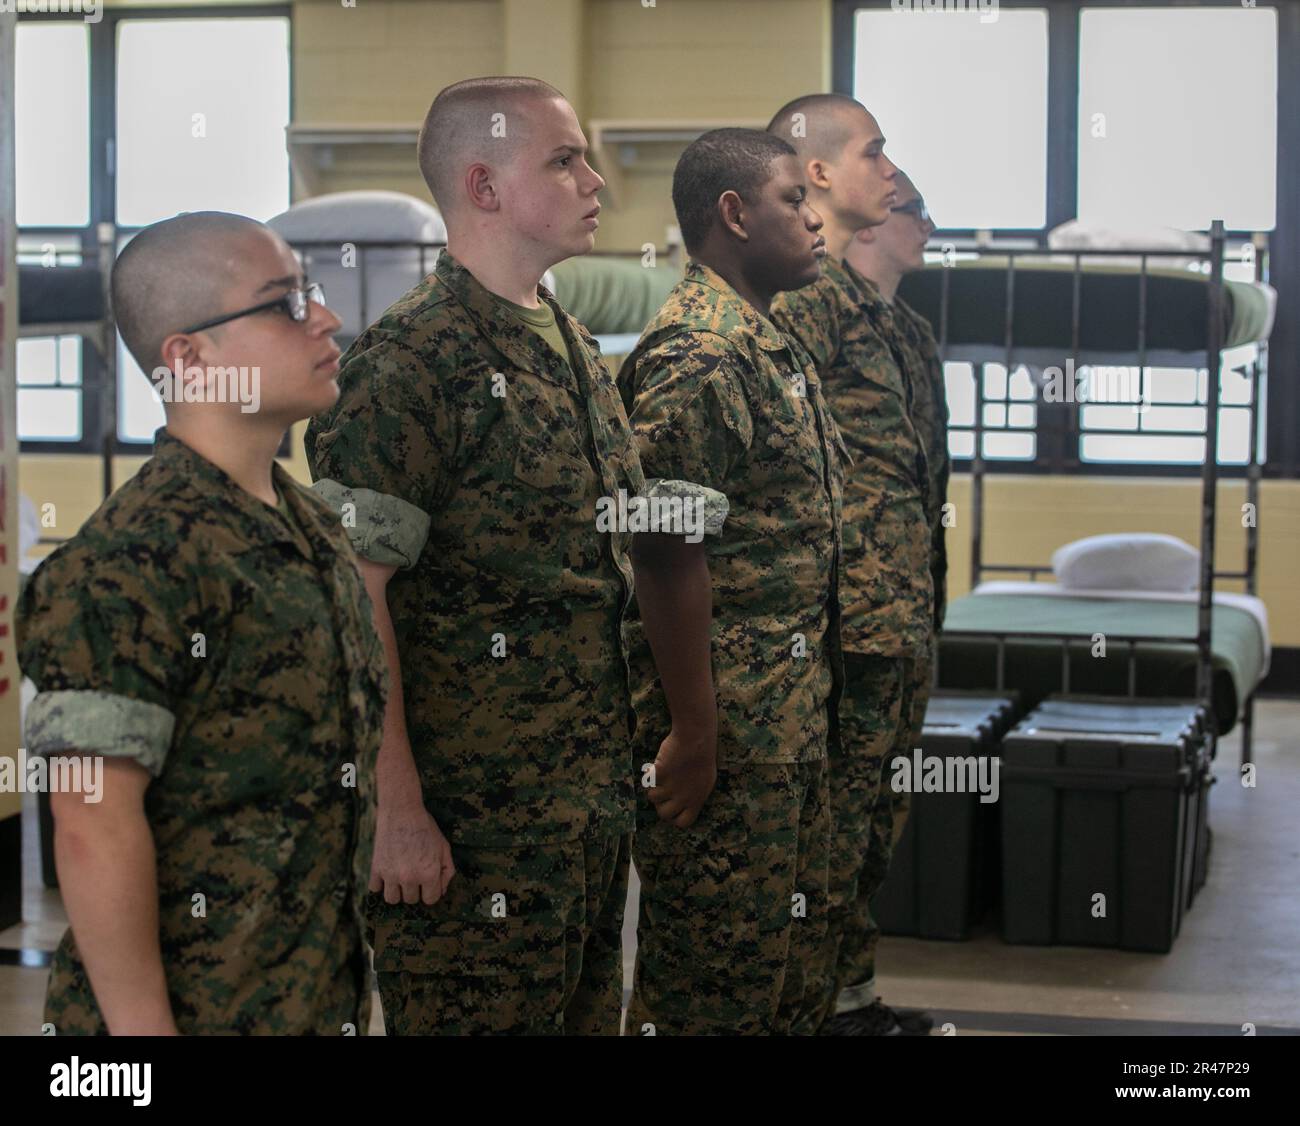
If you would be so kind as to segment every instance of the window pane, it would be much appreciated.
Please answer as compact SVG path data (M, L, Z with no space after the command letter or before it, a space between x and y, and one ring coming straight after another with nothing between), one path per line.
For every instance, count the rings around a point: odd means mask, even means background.
M1010 399L1033 400L1038 396L1032 376L1026 367L1022 365L1014 369L1010 382Z
M155 391L153 385L127 350L118 334L118 436L120 441L135 442L152 442L155 431L165 423L165 417L162 403Z
M994 21L983 22L979 11L927 11L919 4L903 10L856 12L854 96L876 115L887 141L886 153L913 179L941 228L1040 228L1045 221L1047 90L1047 18L1045 10L998 10Z
M16 359L17 381L20 386L80 385L81 381L81 357L82 340L79 336L66 335L58 337L25 338L16 341Z
M1082 405L1080 409L1080 426L1084 429L1100 428L1132 430L1137 431L1139 427L1139 415L1131 406L1115 405Z
M59 338L57 372L59 385L76 386L82 383L81 362L83 339L78 336L64 336Z
M54 385L57 381L57 367L58 359L57 338L53 337L20 339L16 341L16 359L17 381L20 385Z
M983 443L984 458L1004 460L1034 460L1036 447L1036 434L1000 433L991 434L985 433Z
M128 20L119 31L117 109L118 149L117 215L120 226L142 226L182 212L213 209L236 212L262 221L287 208L289 201L289 167L284 135L289 119L288 20L278 19L220 19Z
M1179 430L1204 431L1207 413L1205 407L1165 407L1153 406L1142 415L1141 428L1146 431Z
M78 390L68 389L21 388L17 392L17 421L20 440L77 441L81 436L81 395Z
M18 226L84 226L90 221L89 33L86 23L20 23L16 29L14 74L15 102L16 213Z
M1146 375L1148 392L1152 401L1170 403L1191 403L1197 401L1198 381L1191 369L1154 367L1147 369Z
M984 366L984 399L1004 400L1007 396L1008 383L1006 367L1001 364L989 363Z
M1255 349L1251 349L1241 356L1236 355L1240 351L1235 349L1224 352L1224 367L1221 380L1220 393L1220 403L1245 405L1250 402L1252 393L1251 364L1257 362L1258 354Z
M1202 462L1206 439L1199 437L1144 435L1083 435L1080 441L1081 459L1085 461L1118 462L1151 462L1184 464Z
M1030 429L1034 428L1036 424L1036 408L1032 405L1024 404L1010 406L1008 414L1008 425L1013 428Z
M974 378L972 364L957 362L946 362L944 366L946 393L950 416L949 425L957 427L974 425Z
M951 458L972 458L974 450L974 437L972 431L962 430L949 430L949 452Z
M1144 224L1206 230L1213 219L1223 219L1229 229L1268 230L1274 227L1277 132L1277 18L1273 9L1235 5L1214 10L1182 8L1086 9L1081 13L1079 103L1079 217L1086 222L1113 224L1129 230Z
M1218 459L1220 463L1245 464L1249 457L1249 417L1247 411L1239 409L1226 409L1219 412Z

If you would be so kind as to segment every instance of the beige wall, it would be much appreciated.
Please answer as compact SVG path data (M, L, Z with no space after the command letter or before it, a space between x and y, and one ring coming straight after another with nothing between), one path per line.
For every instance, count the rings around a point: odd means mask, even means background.
M380 124L418 126L439 88L471 76L491 73L532 75L553 83L569 97L582 121L766 121L787 99L829 86L830 0L656 0L652 8L630 0L369 0L350 10L331 0L299 0L294 5L294 122L314 126ZM669 191L673 166L683 144L646 143L607 154L618 162L622 192L616 202L605 201L600 242L601 249L635 249L647 242L662 246L673 217ZM387 188L429 199L410 152L402 147L335 147L332 167L321 174L320 191Z
M1097 479L1082 477L998 475L986 478L985 563L1048 564L1053 550L1069 541L1093 534L1132 531L1165 532L1195 545L1199 538L1199 481L1140 478ZM1300 492L1300 481L1263 481L1259 514L1259 594L1268 609L1273 645L1300 647ZM99 464L92 456L25 456L22 460L22 488L37 505L54 500L59 526L48 535L70 535L98 504ZM949 498L955 505L956 526L949 531L950 593L953 598L969 590L971 519L969 474L954 476ZM1220 483L1215 563L1221 571L1244 568L1244 532L1240 517L1245 488L1242 482ZM310 483L301 444L302 424L294 429L293 455L285 466L299 481ZM140 466L142 458L120 458L115 469L120 481ZM1241 583L1223 582L1220 589L1241 590Z

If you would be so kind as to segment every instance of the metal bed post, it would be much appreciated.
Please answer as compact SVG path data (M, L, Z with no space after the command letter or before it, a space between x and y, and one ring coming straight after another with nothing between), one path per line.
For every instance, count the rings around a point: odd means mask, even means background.
M368 316L368 302L366 268L366 245L357 243L357 262L356 267L359 272L359 286L358 290L360 315L359 320L359 328L362 333L370 323Z
M1205 441L1206 445L1202 468L1200 571L1198 609L1196 691L1198 700L1213 717L1212 618L1216 519L1217 455L1219 388L1221 374L1224 223L1216 218L1211 225L1210 277L1207 295L1207 326L1206 349L1207 386ZM1248 761L1249 750L1243 738L1243 761Z
M1249 426L1248 459L1246 477L1246 501L1250 508L1251 519L1246 523L1245 532L1246 541L1244 577L1247 595L1257 596L1259 493L1262 470L1259 458L1259 429L1261 418L1261 393L1266 381L1268 341L1257 342L1255 359L1249 365L1250 383L1248 417ZM1253 687L1242 707L1242 763L1250 762L1253 758L1254 713L1257 689ZM1255 246L1255 281L1266 282L1267 272L1264 247Z
M1067 423L1063 429L1062 445L1058 452L1060 465L1077 466L1080 459L1081 427L1081 415L1082 405L1076 402L1072 385L1066 398L1066 415ZM1074 251L1071 303L1071 356L1077 364L1081 353L1081 286L1082 252Z
M1246 501L1251 507L1252 519L1246 524L1246 543L1245 580L1247 594L1257 595L1257 586L1259 494L1262 469L1259 457L1259 428L1261 417L1261 397L1267 385L1268 340L1257 342L1255 359L1250 362L1248 377L1250 381L1249 402L1249 437L1246 482ZM1257 248L1255 263L1255 281L1259 283L1267 282L1267 266L1262 248Z
M99 267L103 315L100 333L99 349L103 372L100 412L101 420L101 478L103 498L107 499L114 490L114 472L113 459L117 440L118 384L116 327L111 308L111 292L110 279L116 256L116 228L113 223L103 222L97 225Z

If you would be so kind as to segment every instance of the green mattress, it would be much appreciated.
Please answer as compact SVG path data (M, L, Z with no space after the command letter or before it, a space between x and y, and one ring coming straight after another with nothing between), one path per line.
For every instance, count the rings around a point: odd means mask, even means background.
M637 258L598 257L589 255L567 259L552 268L555 279L555 295L565 310L595 335L639 334L658 311L671 290L681 278L681 271L672 266L643 267Z
M1060 365L1068 354L1081 363L1134 363L1139 342L1140 272L1138 265L1086 263L1080 270L1078 352L1073 351L1074 263L1030 257L1015 261L1013 362ZM940 331L943 280L946 273L950 285L946 359L1001 361L1005 353L1008 259L1004 256L986 256L976 260L959 260L950 268L934 264L905 277L898 293ZM1206 342L1209 283L1205 275L1170 268L1153 259L1147 263L1145 345L1148 364L1182 366L1202 360ZM1275 294L1267 285L1225 279L1222 309L1223 347L1233 347L1265 340L1271 329Z
M1106 657L1092 657L1090 641L1070 644L1070 692L1128 695L1128 648L1122 637L1152 635L1188 639L1138 645L1136 688L1138 697L1196 697L1196 607L1193 603L1152 601L1129 598L1103 599L981 593L958 598L949 605L940 646L940 687L990 689L996 685L996 645L990 640L958 636L957 631L1012 630L1022 634L1062 633L1105 634ZM1212 615L1213 703L1220 735L1230 731L1265 670L1266 648L1259 621L1245 609L1216 603ZM1062 644L1029 636L1007 640L1003 687L1019 690L1026 707L1032 708L1048 694L1062 690Z

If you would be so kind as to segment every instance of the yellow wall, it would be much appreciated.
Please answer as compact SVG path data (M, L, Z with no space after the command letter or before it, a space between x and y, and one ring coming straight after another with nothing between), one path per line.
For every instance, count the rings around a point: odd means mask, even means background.
M787 99L829 86L830 0L656 0L652 8L632 0L364 0L348 10L332 0L299 0L293 5L294 123L313 126L383 124L419 126L436 91L447 84L480 74L523 74L542 78L562 89L583 121L766 121ZM663 247L667 227L674 222L669 189L681 143L650 143L612 152L625 191L603 211L600 249L637 249L647 242ZM402 148L336 146L332 166L320 175L320 191L387 188L430 199L410 152Z
M1049 565L1052 552L1061 545L1086 536L1110 532L1159 532L1174 535L1193 545L1199 544L1200 482L1180 479L1004 476L985 477L984 563ZM1273 645L1300 646L1300 501L1300 481L1262 481L1259 508L1258 596L1266 603ZM1245 482L1220 482L1217 508L1216 569L1238 571L1245 568L1245 538L1241 507L1245 500ZM971 549L970 475L955 476L948 497L955 504L956 527L949 531L950 595L956 597L969 591ZM1244 590L1242 583L1225 581L1216 585L1222 590Z
M998 476L986 477L985 563L1048 564L1053 550L1070 540L1107 532L1164 532L1198 544L1200 481L1135 478L1096 479L1084 477ZM1300 646L1300 494L1300 481L1263 481L1259 514L1259 594L1268 608L1273 645ZM96 459L87 456L25 455L21 460L21 487L39 508L46 501L55 501L59 527L45 534L70 535L98 504L99 466ZM953 598L969 590L971 518L969 474L954 476L949 498L955 505L956 526L949 531L950 593ZM1244 568L1244 534L1240 510L1245 498L1243 482L1224 482L1219 489L1216 566L1223 571ZM295 428L292 458L284 464L299 481L310 482L301 445L302 424ZM120 458L115 466L119 481L138 467L142 458ZM1241 590L1241 583L1222 582L1219 589Z

